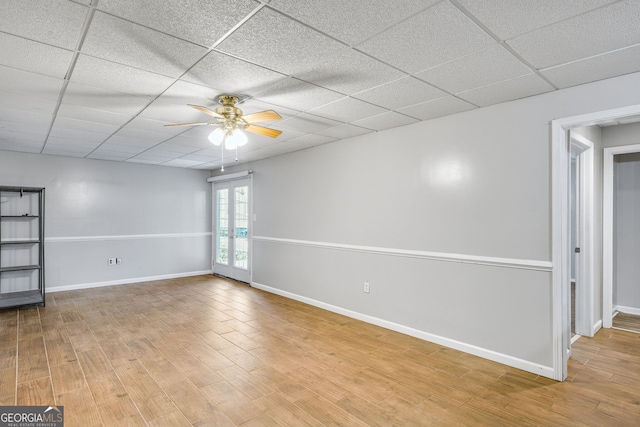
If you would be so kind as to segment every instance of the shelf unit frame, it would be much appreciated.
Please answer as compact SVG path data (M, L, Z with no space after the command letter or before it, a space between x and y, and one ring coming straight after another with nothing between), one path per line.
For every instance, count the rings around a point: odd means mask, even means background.
M35 187L0 186L0 196L19 192L21 198L26 194L36 194L38 203L36 216L31 212L24 215L3 215L2 203L0 203L0 222L33 221L38 221L38 238L34 239L32 235L25 239L3 239L2 227L0 223L0 247L5 247L38 245L37 256L38 260L37 264L3 266L0 256L0 310L12 307L36 305L45 306L45 255L44 240L45 232L44 228L45 208L45 188ZM38 288L21 291L2 293L2 275L8 273L18 271L38 271Z

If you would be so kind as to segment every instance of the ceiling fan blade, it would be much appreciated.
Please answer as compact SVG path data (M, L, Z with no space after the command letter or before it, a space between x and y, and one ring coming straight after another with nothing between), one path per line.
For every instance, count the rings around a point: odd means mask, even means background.
M200 111L213 117L220 119L224 118L223 116L208 108L207 107L190 104L187 104L187 105Z
M277 120L281 120L282 118L278 113L272 110L266 110L264 111L242 116L244 120L249 123L258 122L272 121Z
M282 131L265 127L264 127L251 124L245 128L247 129L245 130L255 133L273 138L274 138L282 134Z
M203 122L199 122L201 123L191 123L173 124L167 124L163 125L166 127L175 126L193 126L208 125L213 123Z

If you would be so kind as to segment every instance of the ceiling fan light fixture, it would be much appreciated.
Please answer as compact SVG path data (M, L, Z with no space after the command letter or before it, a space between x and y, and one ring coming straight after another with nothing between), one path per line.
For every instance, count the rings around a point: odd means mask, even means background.
M222 128L216 128L208 137L209 141L214 145L219 146L222 142L225 136L225 134Z
M240 129L236 128L226 135L225 142L225 148L230 149L235 149L244 145L247 143L248 139L245 133Z

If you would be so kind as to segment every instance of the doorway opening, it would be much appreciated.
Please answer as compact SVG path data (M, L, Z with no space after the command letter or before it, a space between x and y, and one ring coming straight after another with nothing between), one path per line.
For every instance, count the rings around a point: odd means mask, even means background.
M616 122L621 119L640 115L640 105L554 120L551 125L552 137L552 275L553 323L554 379L562 381L567 378L567 366L571 348L571 257L572 253L570 199L571 186L570 169L571 148L573 139L570 131L575 128ZM605 323L607 317L606 272L603 282L603 321L594 322L596 309L593 296L595 289L592 270L590 285L588 279L582 279L584 286L577 285L576 306L576 330L591 336L603 325L607 327ZM590 238L580 243L580 257L583 261L581 269L584 270L584 264L593 266L596 259L592 257L596 250L593 231ZM601 261L605 272L609 261L609 269L611 259L607 260L603 248L603 257ZM592 262L584 262L586 253L591 254ZM593 149L587 149L585 153L593 153ZM603 240L607 239L604 231ZM584 194L585 188L579 191ZM593 159L590 163L593 169ZM593 199L593 189L590 194Z

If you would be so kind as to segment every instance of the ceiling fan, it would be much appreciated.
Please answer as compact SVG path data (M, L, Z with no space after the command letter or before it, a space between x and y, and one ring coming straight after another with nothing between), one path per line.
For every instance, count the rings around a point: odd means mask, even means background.
M269 137L274 138L280 135L282 131L261 126L255 125L254 122L261 122L278 120L283 119L278 113L272 110L267 110L247 115L243 115L243 111L235 106L238 102L238 97L233 95L219 95L218 102L222 105L212 110L203 106L188 104L189 106L215 118L217 121L211 122L168 124L164 126L192 126L209 125L218 127L209 135L209 140L215 145L223 145L224 148L231 149L235 149L243 145L247 142L247 137L242 131L244 130Z

